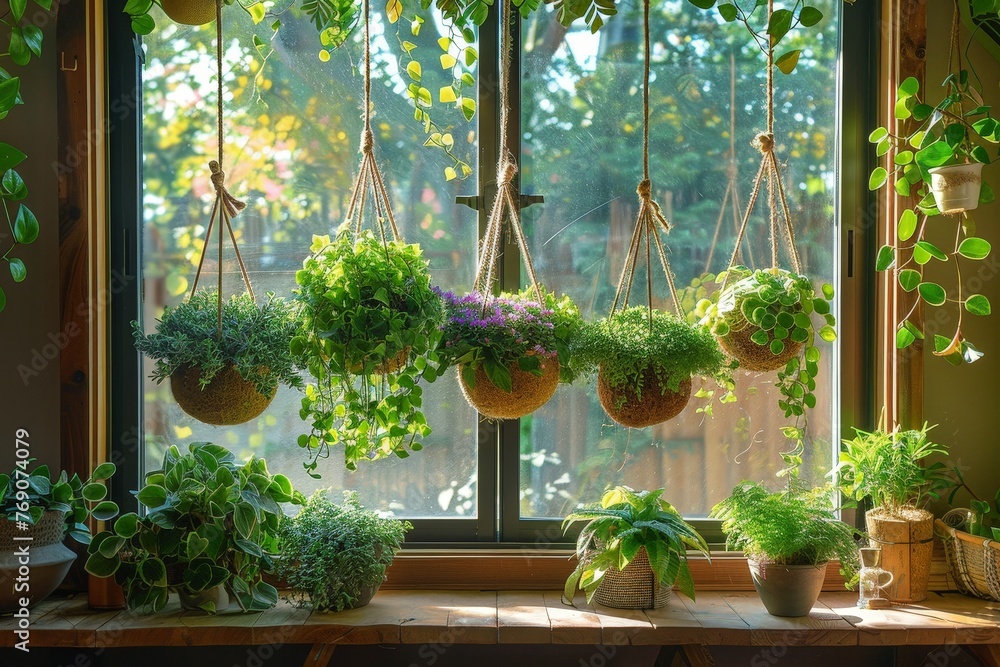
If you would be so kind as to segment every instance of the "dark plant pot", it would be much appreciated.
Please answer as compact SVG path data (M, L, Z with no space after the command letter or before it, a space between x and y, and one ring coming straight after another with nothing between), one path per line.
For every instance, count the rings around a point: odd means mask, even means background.
M381 586L381 581L377 582L377 583L362 587L359 591L358 597L356 602L345 608L348 609L354 609L363 607L368 605Z
M201 370L195 367L181 366L171 376L171 389L175 400L187 414L204 423L212 425L234 425L244 423L259 416L268 406L274 398L274 392L269 396L264 396L257 391L253 383L244 379L232 364L227 364L203 390L199 384Z
M769 345L773 338L773 334L768 331L768 345L760 345L751 340L751 336L758 330L755 326L749 324L741 330L732 330L724 336L716 336L723 350L739 361L740 368L753 372L769 372L784 368L789 360L797 356L801 350L803 344L787 339L783 340L785 348L780 354L776 355L771 352Z
M808 565L794 565L764 564L749 558L748 563L755 588L769 614L776 616L791 617L807 616L817 601L824 582L827 562L816 566Z
M15 522L0 516L0 613L12 612L21 608L20 599L26 596L30 601L28 607L33 607L44 600L61 584L76 557L75 553L63 544L65 515L57 511L46 511L36 525L26 530L19 530ZM19 578L25 573L19 570L23 566L27 568L27 582L30 587L28 592L14 590ZM17 550L28 545L30 560L28 564L21 563ZM14 537L32 537L31 541L14 540Z
M688 404L692 391L692 382L690 377L681 382L676 392L663 388L653 372L648 369L644 374L639 393L633 386L612 387L606 382L603 364L599 371L597 383L598 397L607 414L616 422L626 427L641 428L664 422L679 415Z
M554 395L559 383L559 361L553 358L545 362L544 372L540 376L524 371L515 362L510 368L512 391L506 392L499 388L490 380L481 365L475 372L475 387L469 387L462 376L460 367L459 374L461 388L468 402L486 418L495 420L520 418L532 413L544 405Z
M937 207L942 214L955 215L978 208L982 184L982 163L975 162L967 164L952 165L933 168L929 170L931 177L931 187Z
M203 25L214 21L216 17L216 0L161 0L162 9L167 16L176 23L188 25Z
M178 596L182 609L194 611L205 611L202 605L209 603L214 603L216 612L222 611L228 608L230 603L230 597L224 586L221 584L197 593L188 593L183 586L177 589Z

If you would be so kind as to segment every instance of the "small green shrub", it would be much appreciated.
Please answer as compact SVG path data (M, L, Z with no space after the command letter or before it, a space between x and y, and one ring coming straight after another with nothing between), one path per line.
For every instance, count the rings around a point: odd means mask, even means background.
M377 587L385 578L385 572L412 526L409 522L379 516L376 512L365 510L359 503L355 492L345 492L344 502L338 505L329 499L327 492L321 490L312 495L297 516L284 521L281 530L281 559L276 572L296 591L294 599L301 606L309 605L320 611L339 611L353 606L366 588Z
M133 322L135 345L138 351L156 362L151 378L160 383L181 366L200 369L200 383L204 389L227 364L232 364L243 379L253 383L259 394L271 397L279 383L292 387L302 387L302 381L294 366L289 350L289 345L296 330L291 305L272 293L259 305L246 293L235 295L223 303L221 339L219 333L217 291L200 290L187 301L164 310L154 333L146 335L138 322Z

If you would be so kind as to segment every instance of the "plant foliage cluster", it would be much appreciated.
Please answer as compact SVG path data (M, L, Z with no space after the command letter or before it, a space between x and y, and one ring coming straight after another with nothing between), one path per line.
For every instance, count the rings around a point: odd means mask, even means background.
M200 290L187 301L164 310L154 333L145 334L138 322L133 322L133 333L136 349L156 362L151 377L158 383L170 377L176 370L187 367L199 369L202 389L225 367L231 365L264 396L272 396L279 383L293 387L303 386L290 354L290 344L297 328L291 304L269 292L266 301L258 305L248 293L238 294L223 302L221 338L219 328L217 291Z
M409 522L381 516L362 507L355 492L345 492L343 504L333 502L326 491L320 490L310 497L299 513L284 522L280 531L282 556L276 572L293 588L296 601L301 605L307 604L320 611L339 611L354 606L364 593L384 581L385 573L412 526Z
M422 411L422 381L432 382L439 376L435 354L441 319L441 300L431 287L429 273L419 245L381 239L366 229L356 237L343 226L332 241L327 235L314 237L310 255L296 274L296 297L301 328L290 344L295 360L313 377L302 400L300 415L312 429L299 437L298 444L310 452L305 467L312 477L320 459L328 457L332 446L343 445L345 465L354 470L360 461L380 459L393 455L403 458L422 447L419 439L431 433Z
M61 512L65 519L64 534L84 545L91 543L91 532L86 522L90 516L99 521L107 521L117 516L119 509L117 504L107 498L108 492L106 483L116 472L114 464L107 462L98 465L88 479L82 479L75 472L71 477L63 470L54 480L47 465L40 465L32 469L27 468L34 460L20 459L10 474L0 474L0 509L8 521L16 521L36 525L46 511Z
M135 513L122 514L115 522L112 529L96 534L88 549L87 571L98 577L114 577L123 587L128 608L157 611L166 605L169 589L178 587L193 595L222 584L244 611L262 611L275 605L279 597L275 588L262 580L262 574L274 571L274 557L278 552L278 534L283 515L280 503L302 504L306 499L281 474L271 475L263 459L252 458L238 465L233 454L223 447L209 443L192 443L183 455L175 445L167 449L161 469L146 474L145 486L136 493L137 500L148 510L142 517ZM202 609L214 614L214 602L206 602Z
M819 565L833 559L839 559L842 573L850 579L858 570L858 555L855 540L859 533L834 517L829 488L808 490L791 485L783 491L773 493L762 484L745 481L735 488L730 496L716 505L710 517L720 519L727 538L727 548L743 551L746 556L766 564L791 565Z
M589 521L578 537L576 550L579 563L565 583L564 600L571 601L578 587L586 593L586 600L590 602L608 571L614 568L623 571L641 550L645 550L650 566L661 586L671 587L677 585L682 593L693 600L695 596L694 585L688 566L689 551L709 556L708 546L699 533L683 519L679 512L663 498L664 489L637 492L625 486L619 486L606 492L598 505L581 509L569 515L564 522L564 529L576 521Z
M475 386L475 370L482 367L490 381L503 391L510 392L512 385L510 370L515 364L524 371L541 376L545 359L557 359L560 364L560 380L569 381L573 379L572 341L582 322L578 309L570 298L542 291L543 303L539 303L534 288L529 288L517 293L486 297L476 291L460 297L448 291L441 294L446 314L441 341L438 350L443 367L459 365L465 381L469 386Z
M940 499L940 491L954 486L954 481L943 462L937 461L930 463L924 460L932 456L948 456L948 447L932 442L927 435L932 428L925 423L921 429L901 430L897 427L890 432L880 429L869 432L856 428L856 438L843 440L838 465L832 474L836 475L844 494L855 501L870 499L874 507L893 517L907 508L920 507L932 498Z

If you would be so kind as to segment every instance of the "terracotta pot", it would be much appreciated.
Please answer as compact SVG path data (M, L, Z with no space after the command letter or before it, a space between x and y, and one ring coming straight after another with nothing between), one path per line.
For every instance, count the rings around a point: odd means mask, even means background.
M615 388L610 386L605 379L605 372L603 364L599 371L597 383L598 397L603 408L614 421L626 427L641 428L657 424L675 417L682 412L689 402L692 391L692 382L690 377L681 382L677 391L663 390L654 372L647 370L643 375L642 381L639 387L625 386Z
M761 562L748 558L748 563L755 588L769 614L776 616L791 617L799 617L808 615L818 599L824 582L827 563L816 565L783 565Z
M18 529L16 522L0 516L0 613L12 612L21 608L20 598L29 598L28 608L33 607L44 600L61 584L76 557L75 553L63 544L65 515L57 511L46 511L37 524L25 530ZM21 563L22 557L17 550L25 546L29 549L29 564ZM15 590L15 586L25 583L30 587L28 591ZM31 541L17 540L14 537L32 537ZM22 566L27 568L27 581L24 580Z
M532 413L544 405L554 394L559 382L559 363L557 359L552 358L544 362L543 372L541 376L521 370L516 362L509 367L512 383L512 392L506 392L494 385L481 366L475 370L475 387L469 387L465 381L459 367L459 378L462 391L469 403L488 419L516 419Z
M981 172L983 167L983 163L974 163L937 167L929 170L931 177L931 188L939 211L943 214L958 214L978 208L982 182Z
M908 509L905 516L891 516L877 508L866 513L866 526L871 546L882 548L882 568L893 574L893 581L885 590L890 600L898 602L919 602L926 598L933 552L934 518L930 512L914 508Z
M204 25L215 20L217 12L216 0L161 0L162 9L167 16L176 23L188 25Z
M768 331L768 345L759 345L749 338L758 330L751 324L739 330L732 330L724 336L717 336L720 345L729 355L738 360L741 369L754 372L769 372L784 368L789 360L797 356L801 350L802 344L788 339L784 340L785 347L781 354L775 356L770 350L769 345L773 338L773 334Z
M171 376L171 389L175 400L187 414L204 423L214 425L234 425L244 423L259 416L268 406L274 398L274 392L269 396L264 396L257 391L254 384L244 379L232 364L227 364L203 390L200 386L200 369L195 367L181 366Z

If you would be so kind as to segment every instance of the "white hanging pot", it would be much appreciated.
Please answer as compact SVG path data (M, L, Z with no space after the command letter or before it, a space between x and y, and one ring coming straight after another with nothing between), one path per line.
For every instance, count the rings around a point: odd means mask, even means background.
M930 169L931 179L931 188L939 211L943 214L957 214L978 208L982 181L981 173L983 164L978 162L938 167Z
M216 17L216 0L161 0L162 9L167 16L176 23L191 25L203 25L214 21Z

